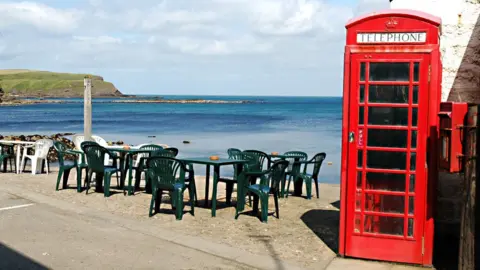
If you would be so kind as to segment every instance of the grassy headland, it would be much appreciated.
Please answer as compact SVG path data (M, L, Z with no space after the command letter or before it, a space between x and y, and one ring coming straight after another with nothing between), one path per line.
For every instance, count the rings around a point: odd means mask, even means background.
M84 77L90 74L84 74L62 73L44 71L13 69L7 70L0 70L0 85L5 92L5 97L83 97L84 87ZM119 97L124 95L111 83L105 81L101 76L91 75L93 87L92 90L92 96L97 97Z

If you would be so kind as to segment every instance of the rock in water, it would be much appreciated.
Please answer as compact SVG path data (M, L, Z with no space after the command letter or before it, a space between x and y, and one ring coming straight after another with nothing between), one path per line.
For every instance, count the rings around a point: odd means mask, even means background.
M187 140L183 141L183 144L190 144L190 141L185 141Z

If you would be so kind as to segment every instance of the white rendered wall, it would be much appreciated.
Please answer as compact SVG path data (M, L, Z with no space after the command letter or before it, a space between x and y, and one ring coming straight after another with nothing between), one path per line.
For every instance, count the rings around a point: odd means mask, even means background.
M442 33L440 42L441 47L443 67L442 90L442 101L450 100L455 101L469 101L473 97L478 103L480 95L474 92L480 91L480 29L474 30L476 24L480 25L477 21L480 14L480 1L476 0L393 0L390 5L394 9L412 9L426 12L439 17L442 19Z

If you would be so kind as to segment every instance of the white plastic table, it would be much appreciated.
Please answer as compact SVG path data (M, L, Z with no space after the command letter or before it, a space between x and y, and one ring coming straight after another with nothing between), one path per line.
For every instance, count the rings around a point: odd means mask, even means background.
M20 165L21 157L21 152L22 154L21 147L23 146L27 146L35 144L35 142L19 141L0 140L0 143L8 144L12 144L16 145L16 172L18 175L21 171Z

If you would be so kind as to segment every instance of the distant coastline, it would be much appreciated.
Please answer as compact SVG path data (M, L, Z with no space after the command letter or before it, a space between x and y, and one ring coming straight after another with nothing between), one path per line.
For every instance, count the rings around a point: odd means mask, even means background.
M198 99L165 99L161 98L149 99L135 99L135 96L125 96L120 98L118 97L113 98L109 96L103 97L95 97L92 101L92 103L122 103L127 104L140 103L144 103L173 104L242 104L261 103L265 103L262 101L240 100L220 100ZM4 101L0 103L0 106L20 106L24 105L45 104L63 104L78 103L78 101L73 101L68 98L62 99L35 98L37 97L29 99L27 98L15 98ZM111 98L111 100L95 100L95 98Z

